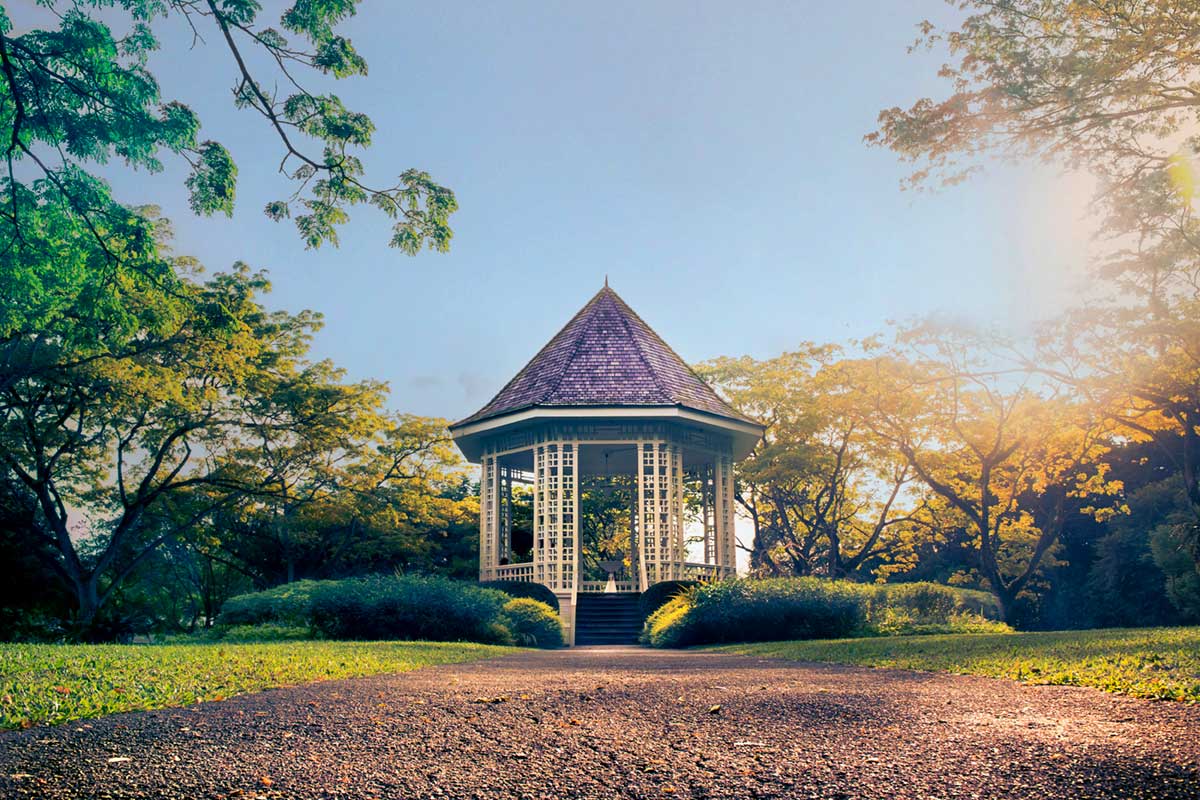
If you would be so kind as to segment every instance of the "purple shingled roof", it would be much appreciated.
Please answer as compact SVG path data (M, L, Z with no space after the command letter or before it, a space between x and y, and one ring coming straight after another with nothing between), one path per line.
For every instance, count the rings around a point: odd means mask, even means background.
M457 427L533 407L678 406L736 420L759 424L734 410L707 385L679 357L608 285L595 295L537 355L482 409L451 427Z

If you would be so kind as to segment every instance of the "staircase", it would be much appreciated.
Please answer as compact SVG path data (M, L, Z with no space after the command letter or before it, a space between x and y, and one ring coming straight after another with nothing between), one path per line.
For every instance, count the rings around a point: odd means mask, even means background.
M640 609L640 594L635 593L581 593L577 595L577 605L575 611L575 645L623 645L636 644L642 628L642 617Z

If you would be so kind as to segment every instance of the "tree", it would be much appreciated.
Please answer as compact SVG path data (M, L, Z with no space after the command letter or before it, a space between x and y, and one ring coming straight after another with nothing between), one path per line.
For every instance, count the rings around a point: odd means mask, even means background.
M992 154L1013 158L1037 157L1094 170L1111 184L1128 183L1172 164L1177 132L1200 120L1200 98L1193 81L1197 62L1193 44L1200 32L1200 14L1188 3L1102 3L1080 0L1066 2L965 0L956 3L967 13L957 30L942 31L924 21L915 47L946 48L952 60L938 74L950 83L950 94L941 100L922 98L906 109L895 107L880 112L878 130L866 136L868 142L890 148L915 166L909 182L916 185L935 178L957 183L979 167L978 156Z
M833 578L885 575L903 566L911 555L913 540L922 530L917 524L924 502L913 490L913 473L907 461L863 424L853 404L856 398L837 359L841 351L831 346L808 345L773 359L757 361L748 357L716 359L698 367L704 376L723 391L736 408L768 423L768 432L751 457L738 465L736 498L753 523L756 537L750 550L752 569L768 574L825 575Z
M445 250L451 235L447 219L456 207L453 194L417 170L406 171L394 186L368 186L354 149L369 146L374 127L367 116L346 109L335 95L307 91L300 81L313 74L339 78L365 74L366 64L335 26L355 12L358 0L297 0L281 17L279 30L264 26L258 4L248 0L82 0L60 11L49 4L59 27L15 35L7 12L0 8L0 141L7 169L0 186L0 388L51 361L57 348L69 348L76 360L106 358L120 353L127 340L151 321L137 316L150 313L159 321L181 312L175 261L160 254L165 225L155 214L118 203L105 183L87 169L120 158L132 169L160 170L167 154L184 158L192 168L187 182L193 209L200 214L232 213L237 169L229 152L216 141L198 141L200 121L184 103L163 100L146 60L159 45L150 25L160 18L175 16L192 26L199 44L205 31L228 50L238 75L234 102L261 114L282 145L281 172L296 185L292 196L269 204L267 211L277 219L292 215L309 247L333 241L349 206L369 202L397 220L391 243L413 254L426 245ZM255 75L248 63L269 63L275 75ZM286 97L264 87L279 83L290 88ZM111 24L126 21L128 30L117 36ZM249 59L251 49L267 58Z
M218 509L204 523L207 533L199 537L202 553L248 576L260 589L302 578L319 578L409 567L455 572L454 556L445 554L461 537L464 518L477 525L478 502L466 492L455 492L462 482L465 465L452 446L445 420L407 415L386 416L380 413L381 396L358 385L331 384L322 391L323 400L298 404L307 411L297 416L310 421L279 425L277 416L253 422L265 447L250 448L235 454L240 472L253 476L262 489L246 496L234 506ZM325 433L313 439L306 430L314 415L326 420Z
M159 171L166 154L185 159L191 168L187 182L192 210L199 214L233 213L238 169L231 153L219 141L199 139L200 119L184 102L163 100L146 62L160 44L151 27L159 18L178 17L193 30L193 48L210 38L228 51L236 77L232 98L237 106L257 112L280 145L279 172L294 185L290 195L267 204L266 213L277 221L291 216L309 247L337 241L337 227L346 221L348 207L368 203L395 220L391 244L413 254L426 245L445 251L452 235L447 220L456 207L453 194L418 169L405 170L394 183L368 184L356 150L370 146L375 127L367 115L347 109L335 94L314 92L304 85L315 75L338 79L367 74L367 63L335 28L355 12L359 0L295 0L273 27L262 20L262 7L253 0L82 0L54 8L58 29L37 29L15 36L7 13L0 9L0 129L8 170L4 188L9 200L0 221L0 244L6 252L37 247L37 229L29 216L36 204L57 205L76 227L90 234L107 251L110 226L134 224L87 166L119 158L132 168ZM128 28L115 34L110 22L120 19ZM20 176L22 168L37 179L27 185ZM105 259L115 263L120 254L109 249Z
M1102 457L1108 450L1112 425L1092 407L1061 396L1036 394L1031 376L991 370L983 361L987 343L971 333L922 327L904 336L905 349L846 365L861 392L862 424L893 445L908 463L917 477L963 517L978 554L978 570L1011 620L1019 595L1028 588L1057 544L1067 520L1070 498L1091 502L1086 511L1103 520L1117 511L1120 483L1110 479Z
M1108 300L1063 319L1045 338L1038 366L1074 388L1123 425L1127 435L1147 441L1171 441L1157 432L1175 432L1185 441L1172 453L1181 471L1194 522L1179 529L1179 548L1191 557L1200 576L1200 455L1195 429L1200 410L1196 379L1200 372L1195 342L1200 341L1200 305L1196 301L1200 232L1194 213L1197 181L1195 162L1200 140L1192 131L1200 115L1200 97L1194 79L1197 62L1193 44L1200 32L1200 13L1189 3L1117 3L966 0L961 6L967 13L958 29L943 32L924 22L918 45L947 48L953 60L940 73L951 83L948 96L884 110L867 142L890 148L914 166L909 183L958 182L978 168L981 156L993 155L1014 159L1033 157L1068 167L1087 169L1101 180L1095 204L1102 213L1101 229L1112 245L1094 271L1113 291Z
M1107 534L1096 544L1097 556L1088 574L1087 586L1092 623L1107 627L1122 626L1133 627L1154 622L1171 623L1178 622L1178 613L1173 613L1166 587L1167 577L1155 560L1151 543L1158 531L1173 528L1172 518L1187 517L1186 501L1177 480L1170 479L1144 486L1128 495L1129 514L1113 517Z
M600 474L581 478L578 506L580 548L579 552L581 580L598 581L607 580L608 572L599 565L604 561L620 561L627 572L633 568L632 525L632 510L637 494L636 484L629 476ZM618 580L626 579L618 576Z
M1194 263L1200 243L1192 208L1197 182L1194 164L1200 138L1189 133L1200 118L1200 95L1193 80L1197 61L1192 44L1200 33L1200 14L1188 3L1100 3L1082 0L1064 2L965 0L959 4L966 14L957 30L942 31L924 21L916 47L945 48L952 60L939 71L951 88L944 99L921 98L906 109L895 107L880 112L878 129L864 137L869 144L890 148L913 167L907 185L956 184L978 170L987 155L1016 160L1035 158L1064 167L1086 169L1101 180L1095 206L1104 214L1102 229L1112 241L1112 251L1097 272L1148 310L1171 291L1194 286Z
M49 565L70 588L76 603L76 624L88 629L125 578L165 543L188 528L198 516L260 487L273 476L248 476L229 458L233 452L264 442L244 416L247 405L260 400L260 387L296 370L319 319L311 314L292 315L264 310L256 296L268 288L264 278L241 268L202 283L185 278L172 282L170 302L154 289L123 294L130 318L143 324L122 338L129 344L122 351L73 349L70 337L52 337L41 348L39 368L20 375L0 392L0 459L15 502L33 509L32 532ZM166 506L182 493L205 488L208 506L195 509L192 517L164 524Z

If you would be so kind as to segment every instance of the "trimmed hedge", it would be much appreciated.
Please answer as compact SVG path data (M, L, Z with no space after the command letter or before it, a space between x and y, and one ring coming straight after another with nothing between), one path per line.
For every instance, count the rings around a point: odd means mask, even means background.
M560 609L558 598L550 589L540 583L501 580L482 582L478 584L481 588L494 589L503 592L513 598L529 598L545 604L558 613Z
M512 639L503 623L502 610L509 597L501 592L439 577L407 576L374 576L334 582L317 590L312 599L312 627L321 634L331 639L379 640L467 641L506 644Z
M306 626L310 624L313 595L320 589L334 585L337 581L302 580L281 585L268 590L236 596L226 600L216 621L218 626L236 626L272 624L286 626Z
M695 586L699 585L700 581L688 580L677 580L673 581L664 581L651 585L646 591L642 592L639 601L643 620L647 618L666 603L681 593Z
M563 636L554 594L540 584L511 584L522 588L535 587L530 594L548 594L555 607L536 599L515 597L494 588L433 576L377 576L356 579L294 582L267 591L230 598L223 608L211 638L246 641L299 638L303 635L329 639L455 641L551 647L563 646Z
M241 625L214 629L212 636L214 641L219 641L227 643L243 643L309 640L313 638L311 630L306 626L288 626L268 623L259 625ZM181 637L181 641L189 640Z
M546 648L562 647L564 643L563 630L559 616L549 605L530 598L514 598L506 603L503 608L506 626L510 632L514 643L518 645Z
M792 639L833 638L849 635L862 626L866 617L862 594L852 588L853 584L824 581L814 578L754 580L744 579L704 584L689 589L658 609L646 622L645 641L655 647L680 647L698 644Z
M859 635L1007 631L1007 626L991 621L999 616L999 607L988 594L928 583L869 585L810 578L744 579L702 584L683 591L652 613L646 621L641 641L656 647L681 647L701 644L831 638Z
M959 617L975 617L981 620L1001 620L1002 613L998 602L994 596L986 592L964 589L928 582L915 582L864 586L871 591L867 595L867 612L869 625L883 632L907 632L886 630L890 626L895 626L897 619L907 619L908 625L914 627L944 625Z

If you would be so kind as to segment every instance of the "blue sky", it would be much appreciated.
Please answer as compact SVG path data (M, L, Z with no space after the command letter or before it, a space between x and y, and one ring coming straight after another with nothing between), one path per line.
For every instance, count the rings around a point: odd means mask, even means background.
M207 135L229 145L241 169L236 217L197 219L187 211L181 164L155 176L108 170L119 197L129 203L158 203L175 224L178 249L217 271L240 259L272 273L272 306L316 309L327 317L314 349L359 377L388 380L394 409L458 419L480 407L608 278L613 287L688 360L747 353L765 358L806 340L839 341L883 330L888 320L943 313L1019 330L1077 295L1086 247L1081 181L1028 167L992 169L985 177L934 195L900 192L904 169L893 154L862 144L880 109L941 91L934 74L943 54L906 54L921 18L954 19L943 4L798 2L404 3L367 0L344 30L370 64L370 75L333 86L349 107L369 113L379 130L365 161L381 182L409 167L424 168L458 194L453 252L410 258L386 247L389 223L365 207L342 232L342 247L305 251L292 227L267 221L261 207L289 190L275 170L280 150L258 116L232 107L233 65L215 37L189 51L190 35L178 20L159 25L166 48L152 63L167 98L179 98L199 111ZM15 9L17 23L34 18L28 9Z

